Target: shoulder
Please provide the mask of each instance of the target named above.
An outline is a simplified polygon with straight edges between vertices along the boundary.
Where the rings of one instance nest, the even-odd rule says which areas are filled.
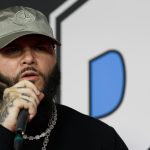
[[[79,112],[79,111],[76,110],[67,106],[62,105],[58,104],[57,103],[58,114],[60,118],[61,119],[62,119],[68,122],[69,123],[70,121],[76,123],[80,124],[81,125],[83,124],[84,125],[88,123],[88,127],[92,126],[96,127],[96,125],[99,129],[99,127],[103,129],[105,128],[107,129],[111,129],[113,128],[103,122],[97,119],[92,117]]]
[[[61,123],[68,124],[66,125],[70,127],[68,128],[74,128],[74,130],[78,130],[83,131],[79,133],[81,133],[88,134],[96,136],[97,135],[104,138],[106,137],[109,138],[113,138],[115,136],[116,132],[112,127],[101,121],[97,119],[81,113],[69,107],[62,105],[57,104],[59,105],[57,105],[58,113],[59,120],[61,120]]]
[[[127,148],[123,141],[114,129],[114,128],[99,120],[91,117],[87,115],[81,113],[69,107],[63,105],[59,105],[58,103],[57,107],[58,113],[57,128],[59,132],[59,137],[62,137],[71,144],[76,145],[76,146],[79,145],[85,146],[86,144],[86,149],[90,149],[92,148],[96,150],[101,148],[106,149],[125,150],[127,150]],[[75,143],[73,142],[74,140],[75,142]],[[84,146],[83,149],[85,148]],[[61,136],[60,134],[61,132]]]
[[[101,121],[97,119],[81,113],[69,107],[62,105],[57,104],[58,116],[58,123],[61,129],[62,133],[63,133],[68,137],[74,137],[74,138],[79,140],[79,139],[83,142],[88,143],[87,145],[89,146],[97,144],[97,147],[103,147],[106,149],[110,149],[108,148],[113,147],[117,150],[127,150],[127,148],[123,141],[117,133],[114,128]]]

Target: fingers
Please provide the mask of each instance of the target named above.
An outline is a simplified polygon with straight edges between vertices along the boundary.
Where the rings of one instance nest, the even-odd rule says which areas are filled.
[[[11,101],[13,99],[28,100],[27,99],[32,102],[35,103],[36,108],[39,104],[41,100],[41,98],[40,100],[36,94],[35,96],[35,93],[29,88],[17,88],[11,87],[13,88],[7,88],[4,92],[4,99],[8,101]]]
[[[23,80],[13,86],[14,87],[6,88],[4,91],[3,98],[4,104],[3,104],[5,109],[6,108],[9,113],[15,114],[14,119],[15,117],[17,121],[18,112],[19,114],[20,110],[21,109],[28,109],[29,114],[29,118],[30,120],[34,117],[37,112],[37,108],[41,101],[44,97],[44,94],[38,90],[36,86],[32,83],[29,81]]]
[[[40,103],[41,99],[39,99],[37,95],[35,95],[35,93],[33,92],[33,90],[30,89],[30,88],[20,88],[18,90],[20,94],[20,97],[25,99],[30,99],[31,101],[35,102],[36,105],[36,108],[39,104]],[[33,98],[31,99],[31,98]],[[33,100],[32,100],[33,99]]]
[[[29,117],[28,115],[29,119],[30,120],[35,116],[37,112],[37,108],[35,103],[31,100],[28,98],[22,98],[20,101],[19,97],[17,100],[16,98],[13,102],[13,106],[14,104],[18,110],[19,113],[21,109],[28,109]]]
[[[21,81],[12,87],[23,88],[27,88],[27,87],[32,89],[35,93],[36,95],[40,95],[40,91],[38,90],[34,84],[29,81],[25,80],[23,80]]]

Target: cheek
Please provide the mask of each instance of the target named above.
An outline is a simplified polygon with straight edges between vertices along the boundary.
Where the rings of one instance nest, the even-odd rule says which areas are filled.
[[[56,64],[56,59],[54,58],[44,57],[44,59],[40,59],[38,63],[38,67],[40,72],[46,76],[50,73],[51,73],[53,69]],[[46,84],[44,80],[39,80],[35,83],[36,87],[38,87],[39,90],[43,91],[45,84]]]
[[[46,74],[52,71],[54,67],[56,64],[56,58],[54,57],[50,58],[48,57],[44,59],[43,59],[40,64],[41,71]]]
[[[16,62],[14,62],[11,60],[4,60],[6,61],[2,60],[0,62],[0,73],[1,73],[7,76],[11,76],[15,75],[15,74],[17,70],[17,66]]]

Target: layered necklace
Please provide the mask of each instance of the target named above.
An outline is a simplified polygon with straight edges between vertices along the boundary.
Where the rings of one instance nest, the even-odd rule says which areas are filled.
[[[46,148],[48,144],[49,140],[49,135],[50,137],[51,132],[55,125],[57,120],[57,109],[55,104],[54,103],[54,108],[52,112],[52,114],[50,118],[48,123],[48,127],[45,132],[43,132],[39,135],[34,136],[30,136],[25,134],[23,135],[23,139],[30,140],[38,140],[43,137],[44,137],[43,145],[41,149],[42,150],[46,150]]]

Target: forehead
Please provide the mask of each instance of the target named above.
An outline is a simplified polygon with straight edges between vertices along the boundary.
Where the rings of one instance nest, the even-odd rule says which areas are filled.
[[[52,40],[48,37],[43,35],[35,34],[28,34],[30,35],[25,35],[18,38],[13,41],[6,46],[14,44],[17,45],[19,45],[22,44],[20,45],[25,44],[44,44],[53,45],[54,44]]]

